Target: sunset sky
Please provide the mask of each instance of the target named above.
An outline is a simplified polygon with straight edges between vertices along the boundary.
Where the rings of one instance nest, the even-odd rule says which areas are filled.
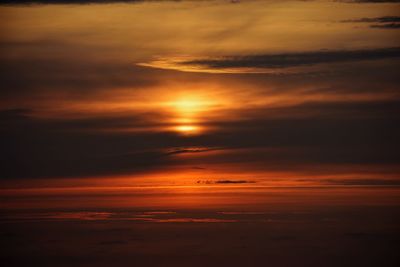
[[[382,206],[381,217],[389,219],[371,228],[388,230],[389,235],[399,238],[399,229],[388,223],[400,221],[392,211],[400,206],[400,87],[400,1],[369,0],[317,0],[313,1],[231,0],[168,1],[46,0],[30,1],[0,0],[0,144],[1,152],[0,193],[3,224],[11,221],[94,220],[121,219],[136,222],[217,222],[223,224],[248,220],[268,212],[286,212],[295,206],[301,209],[336,210],[340,208]],[[171,261],[169,266],[195,266]],[[387,266],[396,262],[385,254]],[[168,230],[155,227],[151,234]],[[334,261],[324,266],[344,266]],[[177,215],[177,210],[185,210],[183,215]],[[11,225],[11,232],[21,228]],[[307,225],[305,232],[311,231],[312,225]],[[259,247],[255,240],[251,248]],[[395,248],[389,243],[387,251]],[[204,214],[192,213],[200,209]],[[225,235],[220,239],[229,243]],[[43,240],[35,239],[37,245]]]

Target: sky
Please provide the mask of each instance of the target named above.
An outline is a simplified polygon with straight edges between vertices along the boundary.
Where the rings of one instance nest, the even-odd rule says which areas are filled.
[[[2,19],[0,43],[1,55],[0,94],[2,183],[6,187],[33,186],[45,183],[57,185],[80,183],[103,178],[135,185],[154,180],[156,184],[184,183],[192,184],[200,180],[255,180],[261,182],[329,184],[398,184],[399,164],[399,104],[398,75],[400,51],[399,42],[399,4],[394,1],[210,1],[1,1],[0,12]],[[186,176],[179,180],[171,176]]]
[[[400,239],[400,141],[400,0],[140,0],[0,0],[0,248],[0,262],[8,266],[96,266],[304,266],[399,266],[398,246]]]

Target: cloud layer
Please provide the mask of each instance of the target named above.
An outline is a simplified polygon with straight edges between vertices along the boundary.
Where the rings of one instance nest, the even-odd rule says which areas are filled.
[[[366,61],[387,59],[400,57],[400,47],[392,47],[386,48],[362,50],[325,51],[318,51],[294,53],[254,55],[234,56],[228,56],[215,58],[195,59],[163,59],[152,62],[139,64],[142,65],[157,68],[175,69],[185,71],[198,71],[213,72],[213,70],[217,72],[240,72],[241,68],[245,72],[268,72],[275,69],[281,69],[311,66],[319,64],[323,64],[344,63]]]

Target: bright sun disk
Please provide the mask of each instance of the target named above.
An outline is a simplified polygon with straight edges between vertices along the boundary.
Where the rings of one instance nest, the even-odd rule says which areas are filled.
[[[175,129],[176,131],[187,134],[194,133],[199,131],[199,127],[198,126],[190,125],[178,125],[180,126],[176,126]]]

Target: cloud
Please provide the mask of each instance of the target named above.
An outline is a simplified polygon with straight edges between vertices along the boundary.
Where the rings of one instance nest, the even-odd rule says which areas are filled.
[[[366,18],[354,19],[341,21],[344,22],[359,22],[363,23],[367,22],[378,23],[391,23],[400,22],[400,17],[396,16],[384,16],[384,17]]]
[[[400,23],[387,23],[385,24],[375,24],[370,26],[371,28],[375,28],[390,29],[399,29],[400,27]]]
[[[212,151],[219,150],[220,148],[199,147],[198,147],[191,147],[187,148],[181,148],[173,149],[167,152],[166,151],[166,155],[175,155],[179,154],[196,153],[200,153]]]
[[[365,186],[400,186],[400,180],[392,179],[385,179],[379,178],[381,179],[319,179],[318,181],[324,184],[324,183],[332,185],[344,185]],[[311,179],[308,181],[316,181]]]
[[[106,60],[92,55],[94,51],[100,52],[102,50],[97,47],[90,47],[83,45],[65,43],[61,43],[45,40],[44,41],[22,42],[0,42],[0,49],[3,51],[13,51],[17,56],[7,56],[13,53],[3,53],[0,57],[1,61],[0,70],[0,76],[4,89],[1,93],[12,93],[18,91],[37,89],[64,89],[72,91],[78,91],[104,88],[129,86],[132,87],[143,87],[158,84],[158,80],[155,79],[149,71],[141,67],[136,66],[130,62],[108,59]],[[76,60],[78,56],[80,60]]]
[[[214,182],[217,184],[241,184],[250,183],[254,183],[254,181],[240,180],[218,180]]]
[[[247,164],[252,167],[263,168],[287,169],[302,165],[339,164],[380,165],[399,164],[398,152],[400,148],[396,138],[400,135],[399,120],[399,103],[395,101],[384,101],[380,103],[373,102],[361,103],[348,102],[316,103],[306,103],[290,107],[273,108],[269,107],[242,110],[240,115],[247,119],[238,119],[204,122],[208,126],[219,130],[206,132],[201,135],[182,138],[173,132],[153,131],[124,131],[125,128],[157,127],[157,120],[149,120],[139,114],[109,114],[105,117],[50,118],[37,118],[31,115],[34,110],[24,109],[13,109],[0,111],[0,138],[2,170],[2,178],[35,178],[99,176],[150,172],[178,166],[190,168],[196,166],[209,167],[216,164],[239,166]],[[177,157],[187,153],[196,154],[196,157]],[[114,131],[104,131],[100,129],[117,129]],[[217,149],[219,153],[206,153]]]
[[[385,17],[365,18],[346,20],[342,21],[342,22],[349,23],[374,23],[369,26],[369,27],[374,28],[391,29],[395,29],[400,28],[400,17],[396,16],[383,16]]]
[[[0,54],[0,79],[2,86],[0,93],[0,105],[4,108],[9,108],[11,103],[15,108],[21,105],[25,107],[26,103],[36,104],[41,103],[42,108],[47,103],[51,105],[58,101],[58,107],[63,107],[62,102],[81,102],[85,104],[97,100],[104,99],[104,94],[112,95],[111,93],[119,90],[131,95],[143,90],[163,84],[168,72],[161,70],[152,69],[136,66],[131,60],[121,60],[116,57],[104,56],[105,48],[97,45],[82,45],[65,41],[44,40],[16,42],[0,40],[0,50],[4,52]],[[121,92],[113,95],[118,96]]]
[[[400,0],[337,0],[335,1],[341,2],[358,3],[399,3],[400,1]]]
[[[320,51],[274,54],[251,55],[237,56],[229,56],[214,58],[203,58],[193,59],[183,58],[161,59],[150,62],[137,64],[143,66],[187,71],[222,72],[253,72],[268,72],[268,70],[275,70],[298,67],[311,66],[321,64],[344,63],[396,58],[400,57],[400,47],[392,47],[390,48],[383,48],[363,50],[348,50],[326,51]]]
[[[142,127],[149,124],[140,117],[116,115],[109,117],[63,119],[39,119],[31,116],[29,110],[15,109],[0,112],[1,121],[0,126],[0,132],[2,151],[0,157],[2,164],[2,178],[77,177],[147,171],[165,167],[171,160],[162,148],[162,141],[157,140],[159,136],[149,137],[153,134],[120,134],[105,133],[98,130],[106,128]],[[151,142],[150,146],[137,141],[143,136],[147,136],[146,139]],[[169,140],[165,133],[164,140]]]
[[[220,60],[218,59],[214,59],[206,60],[208,59],[191,60],[180,63],[186,65],[194,65],[207,66],[212,68],[249,67],[280,68],[326,63],[345,62],[382,59],[385,58],[400,57],[400,47],[396,47],[394,48],[388,48],[369,50],[337,51],[322,51],[298,53],[258,55],[252,56],[227,57]]]
[[[251,183],[255,183],[255,181],[241,180],[229,180],[223,179],[225,180],[199,180],[195,183],[200,184],[242,184]]]

